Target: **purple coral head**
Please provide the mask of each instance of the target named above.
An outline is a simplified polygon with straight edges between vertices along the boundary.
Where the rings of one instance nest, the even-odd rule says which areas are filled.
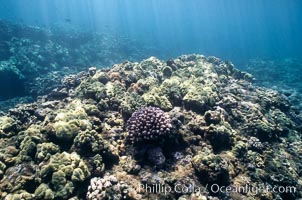
[[[157,140],[163,138],[169,134],[170,132],[171,127],[172,127],[170,118],[168,114],[167,114],[159,108],[150,106],[151,107],[144,107],[134,112],[127,122],[127,127],[126,127],[129,134],[128,139],[133,143],[142,141],[146,141]]]

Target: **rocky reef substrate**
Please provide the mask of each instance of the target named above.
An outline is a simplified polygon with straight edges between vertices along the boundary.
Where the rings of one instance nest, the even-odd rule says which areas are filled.
[[[5,105],[12,105],[17,103],[22,103],[22,98],[34,98],[48,93],[61,84],[60,80],[66,75],[80,72],[90,66],[99,66],[99,68],[104,68],[113,64],[124,61],[125,59],[132,60],[142,60],[144,45],[134,41],[122,34],[118,34],[112,31],[107,30],[106,32],[99,33],[79,30],[68,26],[59,26],[44,28],[23,25],[21,24],[13,24],[6,21],[0,20],[0,110],[7,110],[7,106],[2,106],[1,101],[6,101],[12,99],[10,102],[5,102]],[[16,97],[21,97],[18,102]]]
[[[274,89],[287,96],[292,105],[294,110],[302,111],[302,73],[301,75],[302,67],[302,59],[286,58],[288,59],[277,59],[273,60],[263,59],[253,59],[249,61],[246,65],[242,67],[243,70],[248,72],[252,74],[256,79],[256,84],[260,86]]]
[[[286,97],[273,90],[254,86],[252,82],[253,78],[250,74],[237,70],[231,63],[222,61],[214,57],[205,57],[201,55],[186,55],[164,62],[153,57],[138,63],[126,62],[114,65],[111,69],[101,70],[91,68],[87,71],[65,77],[60,86],[34,103],[19,105],[0,117],[0,197],[7,200],[24,199],[174,199],[180,200],[189,199],[256,199],[261,200],[302,198],[302,166],[301,115],[293,111]],[[141,137],[136,130],[145,130],[148,135],[148,130],[141,124],[136,125],[135,120],[142,124],[145,119],[150,121],[157,120],[160,125],[154,127],[153,131],[165,131],[163,138],[158,137],[158,142],[140,141],[132,137]],[[131,118],[133,113],[142,108],[152,106],[150,112],[143,110]],[[130,129],[131,137],[127,130],[127,122],[131,117]]]

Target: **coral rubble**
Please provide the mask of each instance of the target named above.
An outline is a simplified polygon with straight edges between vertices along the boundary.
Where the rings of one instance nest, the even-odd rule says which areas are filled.
[[[65,77],[56,89],[31,104],[22,104],[0,116],[0,198],[5,200],[24,199],[177,199],[251,199],[262,200],[302,198],[302,153],[302,141],[301,137],[302,123],[301,115],[294,111],[286,98],[275,91],[253,85],[251,75],[237,70],[230,62],[224,62],[217,58],[198,55],[185,55],[163,62],[154,57],[138,62],[127,62],[113,65],[111,69],[99,70],[91,67],[88,71]],[[149,140],[149,134],[161,134],[168,136],[164,141]],[[271,189],[254,191],[250,188],[265,187]],[[283,190],[286,186],[291,192]]]

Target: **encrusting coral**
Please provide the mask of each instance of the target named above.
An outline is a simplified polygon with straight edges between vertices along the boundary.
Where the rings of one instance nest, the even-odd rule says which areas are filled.
[[[13,199],[125,199],[248,199],[262,200],[283,199],[302,199],[301,140],[302,122],[301,115],[292,109],[286,97],[273,90],[254,86],[252,75],[237,70],[230,62],[224,62],[217,58],[198,55],[184,55],[164,62],[152,57],[139,63],[126,62],[113,65],[111,69],[99,70],[92,68],[88,71],[66,77],[60,87],[54,92],[40,98],[36,103],[19,105],[0,118],[0,198],[8,200]],[[215,192],[210,187],[214,185],[236,188],[250,186],[289,187],[296,188],[295,192],[288,192],[263,190],[258,193],[231,191],[227,192],[221,191]],[[161,186],[172,189],[167,192],[150,192],[147,186]]]

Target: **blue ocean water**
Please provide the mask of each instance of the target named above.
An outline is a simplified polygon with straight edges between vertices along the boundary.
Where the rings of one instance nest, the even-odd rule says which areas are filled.
[[[283,58],[301,58],[302,34],[301,22],[302,18],[302,0],[276,0],[272,1],[256,0],[251,1],[233,0],[147,0],[132,0],[128,1],[120,0],[46,0],[42,1],[36,0],[0,0],[0,18],[17,23],[46,27],[56,24],[71,24],[87,31],[114,31],[149,45],[151,52],[145,51],[145,57],[156,56],[165,59],[183,54],[194,53],[199,53],[207,55],[213,55],[240,64],[252,58],[278,59]]]

